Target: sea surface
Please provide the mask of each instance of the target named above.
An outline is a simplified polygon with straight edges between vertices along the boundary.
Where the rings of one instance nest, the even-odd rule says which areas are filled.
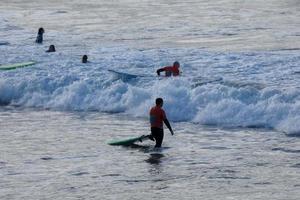
[[[168,0],[117,0],[107,1],[99,0],[73,1],[61,0],[0,0],[0,65],[31,61],[37,61],[35,65],[13,70],[0,72],[0,199],[164,199],[249,200],[299,200],[300,193],[300,0],[254,0],[250,1],[234,0],[190,0],[186,1]],[[145,141],[132,147],[119,147],[106,145],[108,141],[150,134],[148,112],[157,97],[165,99],[164,108],[175,133],[172,137],[166,128],[163,148],[155,149],[153,141]],[[181,63],[181,77],[156,77],[156,69],[171,64],[176,60]],[[34,44],[38,27],[44,27],[44,44]],[[56,53],[45,53],[51,43],[56,46]],[[90,63],[81,64],[81,56],[88,54]]]

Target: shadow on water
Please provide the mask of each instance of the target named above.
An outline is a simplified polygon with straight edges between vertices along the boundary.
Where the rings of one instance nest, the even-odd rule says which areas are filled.
[[[150,155],[149,153],[149,157],[144,161],[149,164],[149,170],[148,170],[150,175],[155,176],[162,174],[163,172],[162,158],[166,157],[163,154],[159,153],[151,153]]]
[[[132,144],[127,146],[123,145],[123,147],[128,148],[135,149],[145,152],[149,150],[150,148],[151,150],[151,146],[147,146],[136,144]]]
[[[168,148],[169,147],[161,148],[153,148],[153,146],[146,146],[135,144],[133,144],[129,146],[124,146],[125,148],[136,149],[145,154],[149,154],[148,155],[147,159],[143,160],[148,164],[150,164],[149,167],[149,173],[152,175],[157,175],[162,173],[162,160],[165,156],[161,151],[166,148]]]
[[[152,165],[158,165],[163,161],[161,160],[164,156],[164,155],[160,153],[151,153],[148,158],[149,159],[147,159],[144,161]]]

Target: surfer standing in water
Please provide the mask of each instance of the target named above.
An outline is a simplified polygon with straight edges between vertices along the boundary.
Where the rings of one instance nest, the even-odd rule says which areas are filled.
[[[43,35],[45,32],[43,28],[41,28],[43,27],[39,28],[36,40],[35,42],[40,44],[43,43]]]
[[[165,72],[165,76],[168,77],[173,75],[174,76],[178,76],[180,74],[179,67],[180,69],[180,65],[178,61],[175,61],[173,64],[173,66],[166,66],[157,70],[157,75],[160,76],[160,72],[166,71]]]
[[[156,101],[156,106],[152,107],[150,111],[150,116],[151,132],[150,139],[155,139],[156,143],[155,147],[161,147],[164,135],[163,126],[163,122],[164,122],[170,131],[173,136],[174,134],[174,133],[166,116],[165,112],[162,108],[163,104],[163,99],[161,98],[157,98]]]

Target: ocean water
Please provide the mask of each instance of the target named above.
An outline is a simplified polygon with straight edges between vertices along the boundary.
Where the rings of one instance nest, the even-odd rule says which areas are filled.
[[[226,0],[172,1],[162,0],[156,1],[118,0],[109,2],[99,0],[75,1],[0,0],[0,65],[34,60],[37,64],[29,67],[7,71],[0,71],[0,199],[290,199],[299,199],[300,139],[300,2],[296,0],[256,0],[252,1]],[[149,134],[148,111],[158,96],[165,99],[164,107],[176,135],[172,137],[166,129],[163,149],[155,150],[150,140],[132,148],[112,147],[106,144],[109,140]],[[172,64],[176,59],[181,63],[182,76],[174,78],[157,77],[155,72],[158,67]],[[34,43],[38,27],[45,27],[44,42],[41,46]],[[57,52],[49,54],[45,52],[50,44],[55,44]],[[83,54],[88,54],[90,62],[86,64],[79,63]],[[135,75],[117,74],[109,70]]]

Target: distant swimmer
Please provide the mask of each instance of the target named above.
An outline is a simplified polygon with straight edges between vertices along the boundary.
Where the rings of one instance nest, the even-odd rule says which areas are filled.
[[[165,75],[166,77],[173,76],[178,76],[180,74],[179,67],[180,69],[180,65],[178,61],[175,61],[173,64],[173,66],[168,66],[158,69],[157,72],[158,76],[160,76],[160,73],[164,71],[165,71]]]
[[[43,35],[45,32],[43,28],[41,28],[43,27],[39,28],[36,40],[35,42],[41,44],[43,41]]]
[[[82,63],[87,63],[88,61],[88,56],[87,55],[83,55],[82,59]]]
[[[55,46],[54,45],[50,45],[48,50],[45,52],[55,52],[56,50],[55,51]]]
[[[162,108],[163,104],[163,99],[161,98],[157,98],[156,101],[156,106],[152,107],[150,111],[150,117],[151,131],[151,135],[148,137],[151,139],[155,138],[156,143],[155,147],[161,147],[164,135],[163,126],[163,122],[164,122],[170,131],[173,136],[174,134],[174,133],[166,116],[165,112]]]

